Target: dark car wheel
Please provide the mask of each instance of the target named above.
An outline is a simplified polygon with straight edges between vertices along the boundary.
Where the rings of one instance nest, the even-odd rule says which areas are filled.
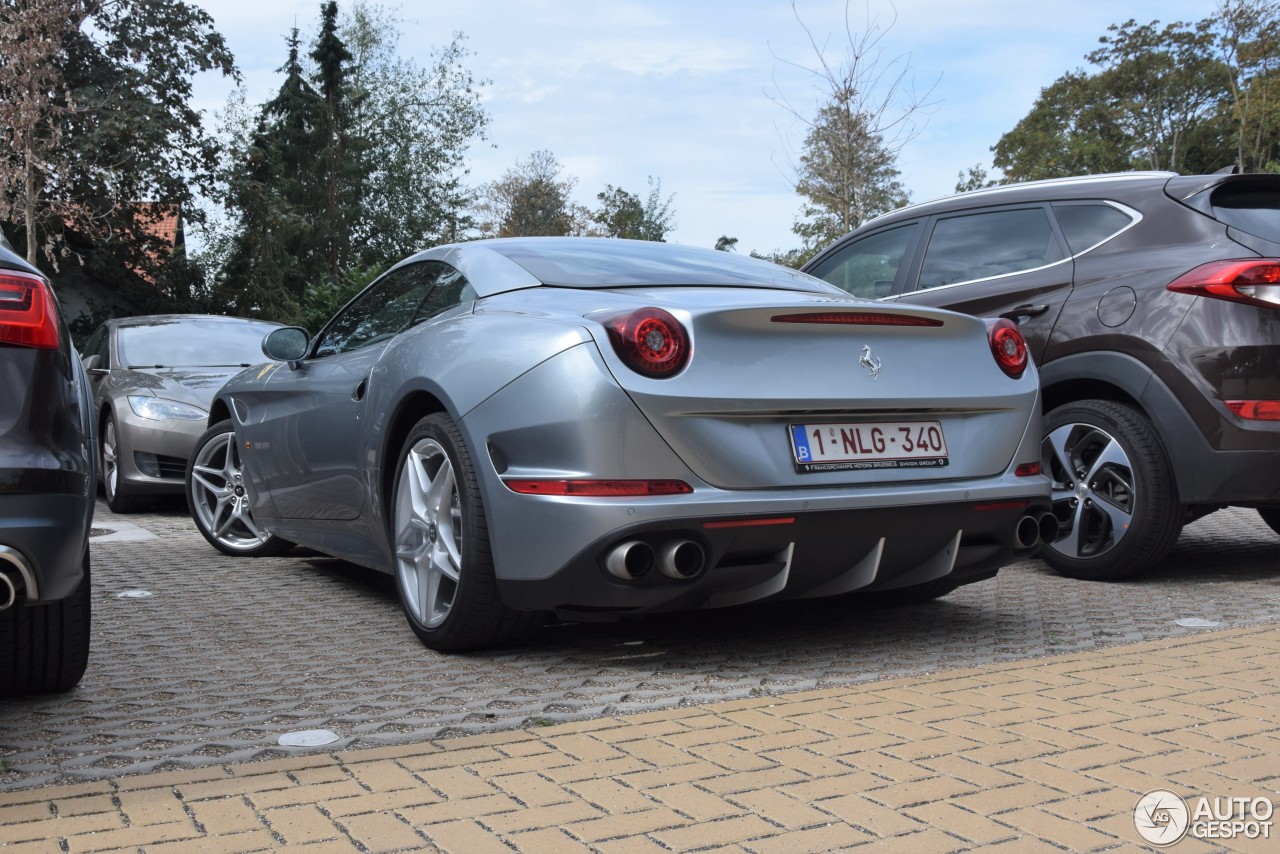
[[[240,556],[269,556],[279,554],[293,547],[293,543],[261,530],[255,523],[250,513],[248,496],[245,490],[238,445],[231,421],[225,420],[210,427],[197,441],[186,474],[186,495],[189,509],[196,526],[209,543],[225,554]]]
[[[127,513],[137,509],[137,501],[126,494],[120,471],[118,431],[113,417],[108,415],[103,425],[100,441],[100,458],[105,496],[110,509],[115,513]]]
[[[513,642],[532,626],[537,615],[513,611],[503,604],[497,589],[485,514],[471,459],[456,425],[446,414],[438,413],[422,418],[412,429],[401,452],[394,491],[391,539],[395,557],[397,590],[410,627],[427,647],[444,652],[490,648]]]
[[[90,645],[90,559],[87,547],[83,557],[83,578],[74,592],[62,600],[36,605],[17,604],[0,613],[0,698],[67,691],[78,684],[86,669]]]
[[[1062,533],[1040,553],[1042,558],[1059,573],[1069,577],[1091,580],[1114,580],[1134,576],[1163,559],[1180,533],[1182,513],[1167,455],[1148,420],[1130,407],[1109,401],[1085,400],[1058,407],[1046,416],[1042,453],[1045,470],[1052,480],[1052,502]]]
[[[1280,508],[1258,508],[1259,517],[1276,533],[1280,535]]]

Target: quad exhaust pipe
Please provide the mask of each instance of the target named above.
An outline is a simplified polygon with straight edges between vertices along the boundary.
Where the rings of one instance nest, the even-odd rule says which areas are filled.
[[[1035,549],[1055,541],[1060,533],[1059,524],[1056,516],[1050,512],[1041,512],[1034,514],[1028,514],[1020,517],[1014,528],[1014,543],[1017,549],[1025,551]]]
[[[675,539],[663,543],[657,551],[647,543],[639,540],[626,540],[612,547],[605,555],[605,567],[609,574],[623,581],[633,581],[643,577],[655,568],[663,575],[674,580],[689,580],[701,574],[706,564],[705,550],[696,542],[684,539]]]

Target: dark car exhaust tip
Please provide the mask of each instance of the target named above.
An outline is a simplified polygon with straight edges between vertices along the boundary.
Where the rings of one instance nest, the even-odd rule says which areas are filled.
[[[610,549],[605,558],[605,567],[610,574],[621,580],[630,581],[646,575],[654,566],[655,556],[652,547],[645,543],[637,540],[630,540],[621,543]]]
[[[689,540],[672,540],[663,545],[658,556],[658,567],[660,572],[667,577],[679,580],[687,580],[700,574],[705,567],[706,559],[704,549],[698,544]]]

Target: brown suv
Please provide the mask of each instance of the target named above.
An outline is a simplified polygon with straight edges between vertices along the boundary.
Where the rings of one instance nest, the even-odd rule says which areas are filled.
[[[1053,499],[1062,534],[1041,555],[1063,575],[1094,580],[1128,577],[1163,559],[1185,523],[1228,504],[1256,507],[1263,521],[1280,533],[1280,175],[1128,173],[999,186],[902,209],[867,223],[818,255],[804,269],[861,297],[942,307],[980,316],[1018,319],[1040,368],[1045,410],[1044,465],[1053,482]]]

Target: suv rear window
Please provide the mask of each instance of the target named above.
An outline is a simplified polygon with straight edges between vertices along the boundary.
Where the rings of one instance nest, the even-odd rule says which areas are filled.
[[[1211,213],[1218,221],[1252,235],[1274,242],[1280,242],[1280,196],[1273,185],[1266,187],[1240,183],[1232,183],[1220,187],[1213,191],[1210,197]]]
[[[1072,203],[1054,204],[1053,208],[1060,227],[1072,253],[1079,254],[1105,241],[1130,225],[1133,220],[1129,215],[1114,207],[1100,202],[1096,203]]]

